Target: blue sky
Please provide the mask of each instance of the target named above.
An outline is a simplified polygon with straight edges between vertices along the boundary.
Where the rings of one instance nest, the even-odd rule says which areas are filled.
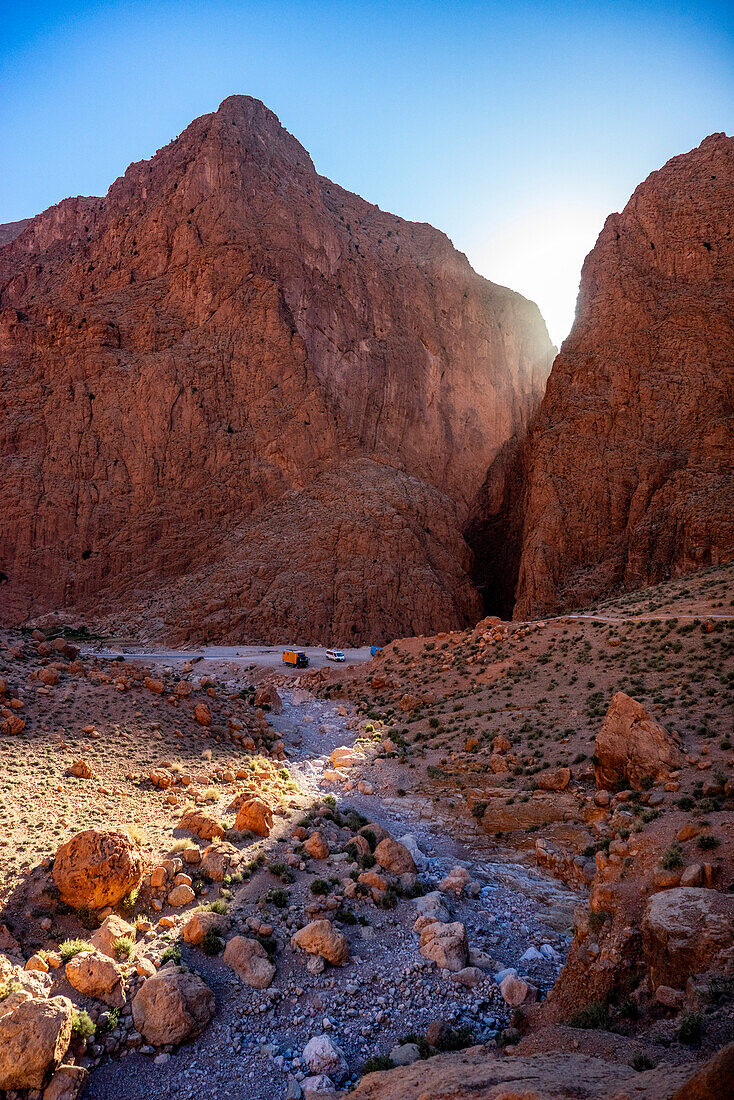
[[[481,273],[538,301],[556,343],[566,335],[572,319],[580,267],[607,214],[622,207],[638,182],[672,155],[690,149],[712,131],[734,132],[734,5],[721,3],[646,2],[526,3],[335,0],[235,2],[148,2],[52,3],[1,0],[0,47],[0,222],[30,216],[70,194],[103,194],[130,161],[150,156],[194,119],[234,92],[254,95],[266,102],[309,151],[319,172],[403,217],[430,222],[445,231]]]

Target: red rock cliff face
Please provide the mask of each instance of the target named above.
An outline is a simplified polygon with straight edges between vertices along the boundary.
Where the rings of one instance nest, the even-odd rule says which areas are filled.
[[[361,641],[458,625],[481,613],[460,528],[489,463],[508,437],[525,429],[542,393],[552,349],[535,305],[477,276],[442,233],[382,212],[316,174],[308,154],[260,102],[233,96],[216,113],[201,117],[150,161],[133,164],[102,199],[68,199],[32,220],[0,252],[0,455],[4,489],[0,541],[0,608],[5,619],[23,620],[53,609],[174,639]]]
[[[523,530],[515,618],[528,618],[586,603],[617,588],[635,588],[730,558],[734,549],[734,515],[732,405],[734,375],[734,140],[720,134],[707,138],[695,151],[674,158],[640,185],[621,214],[611,214],[583,269],[575,324],[553,366],[541,408],[518,460],[525,473]],[[517,499],[518,469],[497,463],[484,490],[484,501],[501,501],[509,485]]]

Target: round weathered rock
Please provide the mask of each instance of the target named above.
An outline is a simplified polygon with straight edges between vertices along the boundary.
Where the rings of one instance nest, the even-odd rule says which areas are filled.
[[[212,1018],[215,1007],[214,994],[198,974],[180,967],[167,967],[145,981],[133,1001],[133,1020],[136,1028],[152,1046],[174,1045],[197,1036],[202,1032]]]
[[[443,923],[435,921],[423,928],[420,934],[420,953],[437,964],[441,968],[456,972],[463,970],[467,966],[468,949],[466,928],[462,922]]]
[[[88,907],[94,910],[115,905],[139,884],[144,868],[143,857],[137,845],[124,830],[103,831],[91,829],[77,834],[58,849],[53,866],[53,878],[63,902],[74,908]]]
[[[349,1072],[349,1067],[343,1051],[327,1034],[322,1035],[311,1038],[303,1050],[303,1060],[313,1075],[325,1074],[337,1083],[343,1080]]]
[[[193,913],[183,926],[182,933],[184,941],[195,946],[200,946],[208,932],[223,934],[229,926],[229,921],[226,915],[210,911],[200,911]]]

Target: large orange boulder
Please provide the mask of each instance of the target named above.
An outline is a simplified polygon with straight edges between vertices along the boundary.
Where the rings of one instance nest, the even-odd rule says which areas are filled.
[[[255,796],[244,801],[238,811],[235,823],[235,829],[239,831],[250,831],[259,836],[268,837],[273,824],[273,813],[269,804],[259,797]]]
[[[144,861],[138,846],[124,830],[100,830],[90,829],[77,834],[58,849],[53,866],[53,878],[63,901],[73,908],[87,907],[97,909],[116,904],[138,885],[143,875]]]
[[[612,790],[622,783],[639,790],[649,783],[666,778],[671,770],[680,767],[684,761],[679,739],[653,718],[642,704],[622,692],[617,692],[613,697],[605,718],[595,742],[594,771],[597,787]]]
[[[66,965],[65,971],[67,979],[74,989],[86,996],[101,1000],[113,1007],[122,1007],[125,1002],[123,982],[124,971],[112,958],[98,950],[77,953]]]
[[[386,837],[376,846],[374,854],[377,863],[386,870],[396,875],[400,875],[404,873],[416,873],[417,869],[411,853],[406,846],[390,837]]]
[[[192,833],[202,839],[209,840],[225,837],[225,828],[217,819],[201,810],[193,809],[185,812],[179,823],[178,828]]]

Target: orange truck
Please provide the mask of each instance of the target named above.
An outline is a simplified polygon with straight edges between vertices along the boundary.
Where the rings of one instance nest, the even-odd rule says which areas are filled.
[[[283,663],[297,668],[303,668],[308,667],[309,663],[308,658],[304,651],[290,650],[284,650],[282,654],[282,659]]]

